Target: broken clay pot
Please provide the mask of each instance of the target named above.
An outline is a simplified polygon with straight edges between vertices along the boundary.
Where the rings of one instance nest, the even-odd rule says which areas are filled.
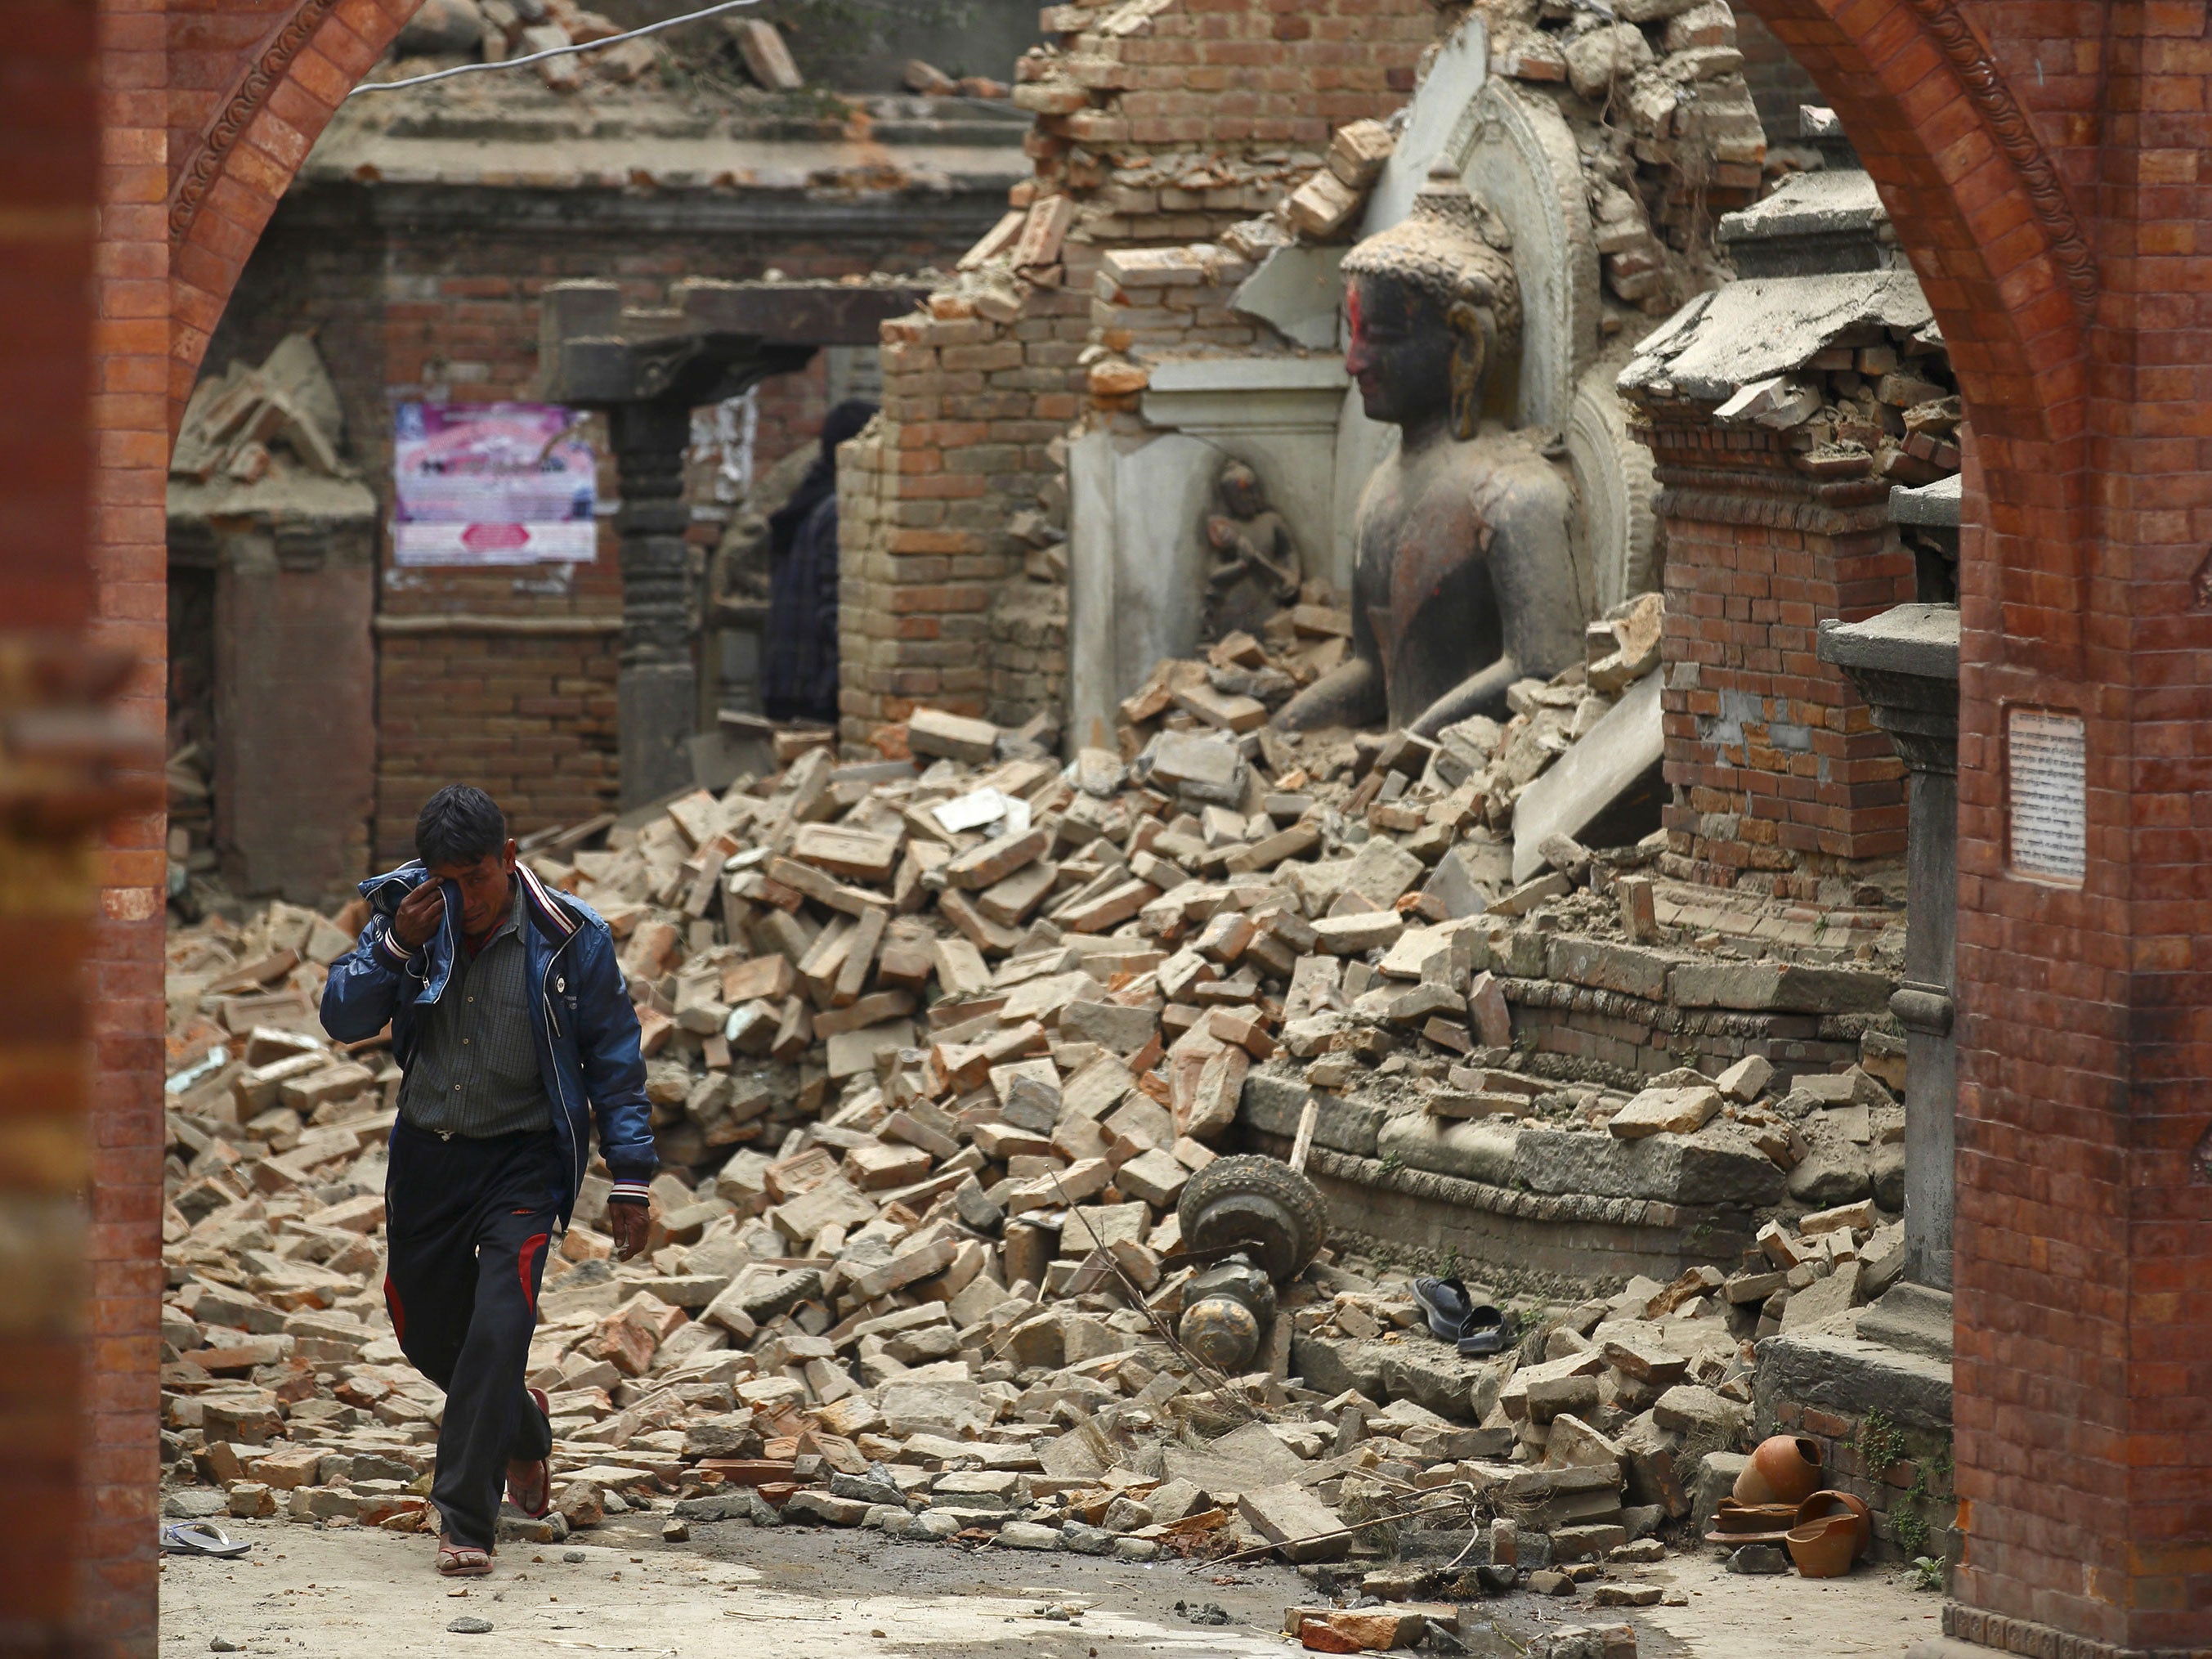
[[[1858,1551],[1858,1520],[1845,1510],[1790,1530],[1786,1537],[1786,1547],[1802,1577],[1842,1577],[1849,1572]]]
[[[1716,1510],[1713,1529],[1723,1534],[1759,1534],[1784,1532],[1804,1519],[1814,1518],[1801,1515],[1801,1506],[1784,1504],[1744,1504],[1731,1499],[1722,1499]]]
[[[1856,1556],[1865,1556],[1871,1545],[1873,1532],[1869,1506],[1854,1494],[1835,1490],[1823,1490],[1810,1494],[1796,1510],[1793,1527],[1801,1528],[1839,1514],[1852,1514],[1858,1521]]]
[[[1818,1488],[1821,1469],[1818,1443],[1804,1437],[1777,1435],[1762,1442],[1737,1480],[1732,1494],[1737,1503],[1750,1505],[1771,1504],[1797,1504]]]

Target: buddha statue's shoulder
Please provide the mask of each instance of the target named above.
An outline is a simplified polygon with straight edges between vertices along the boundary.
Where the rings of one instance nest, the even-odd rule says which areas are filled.
[[[1482,483],[1477,493],[1479,511],[1491,523],[1528,512],[1551,515],[1571,508],[1574,490],[1565,465],[1546,453],[1552,434],[1515,431],[1486,435],[1478,442],[1487,451]]]

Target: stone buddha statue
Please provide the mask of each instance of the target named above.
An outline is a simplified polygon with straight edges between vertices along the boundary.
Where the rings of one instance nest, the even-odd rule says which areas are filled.
[[[1387,722],[1427,737],[1473,714],[1503,714],[1506,688],[1524,677],[1548,678],[1581,659],[1587,599],[1570,526],[1576,497],[1564,462],[1547,456],[1547,434],[1520,434],[1482,419],[1487,379],[1517,354],[1522,303],[1504,235],[1452,173],[1439,168],[1425,183],[1406,220],[1357,244],[1341,264],[1349,282],[1351,339],[1346,362],[1370,418],[1400,427],[1401,441],[1366,483],[1356,515],[1352,658],[1284,706],[1276,723],[1287,729]]]

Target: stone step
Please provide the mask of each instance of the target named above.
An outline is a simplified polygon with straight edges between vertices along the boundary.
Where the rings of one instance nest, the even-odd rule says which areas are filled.
[[[1900,1280],[1863,1311],[1857,1322],[1858,1335],[1867,1340],[1948,1363],[1953,1358],[1953,1299],[1951,1292]]]

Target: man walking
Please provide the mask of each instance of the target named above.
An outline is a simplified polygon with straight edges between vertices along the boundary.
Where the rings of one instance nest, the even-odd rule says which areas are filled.
[[[523,1382],[547,1249],[568,1220],[588,1160],[592,1116],[613,1185],[607,1213],[617,1259],[636,1255],[648,1237],[648,1183],[659,1164],[650,1130],[639,1025],[604,921],[577,900],[550,891],[518,860],[501,811],[483,790],[452,785],[434,794],[416,819],[416,861],[360,884],[373,915],[355,949],[331,966],[321,1018],[333,1039],[359,1042],[390,1024],[394,1054],[404,1070],[386,1182],[387,1304],[398,1340],[410,1363],[447,1392],[431,1498],[442,1520],[437,1570],[448,1577],[489,1573],[501,1491],[530,1516],[550,1509],[551,1434],[544,1395]]]

